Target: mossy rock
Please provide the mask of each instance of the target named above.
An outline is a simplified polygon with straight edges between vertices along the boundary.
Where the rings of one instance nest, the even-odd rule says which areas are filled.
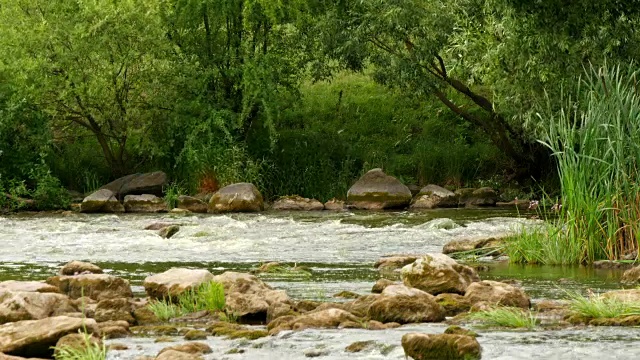
[[[130,328],[130,330],[134,335],[149,336],[175,336],[180,334],[180,330],[177,326],[167,325],[159,325],[151,326],[145,325],[147,326],[135,326]]]
[[[184,339],[189,341],[196,340],[204,340],[207,338],[208,334],[207,332],[201,330],[191,329],[193,330],[189,330],[184,336]]]
[[[475,337],[463,335],[443,334],[431,334],[409,333],[402,336],[402,345],[406,355],[414,359],[427,360],[434,359],[443,360],[475,360],[481,358],[481,347]]]
[[[470,311],[471,305],[462,295],[456,294],[447,293],[443,293],[436,296],[435,301],[444,308],[446,316],[455,316],[462,313]]]
[[[457,325],[452,325],[447,328],[444,333],[446,334],[463,335],[474,337],[478,337],[479,335],[475,332],[474,331],[463,328]]]
[[[221,322],[213,325],[206,330],[214,336],[225,336],[229,339],[235,339],[244,338],[250,340],[254,340],[262,337],[269,336],[268,331],[264,330],[250,329],[238,324]]]
[[[570,314],[566,316],[564,320],[573,325],[576,325],[587,324],[593,319],[579,314]]]
[[[353,353],[360,352],[369,348],[370,348],[376,344],[376,341],[370,340],[366,341],[358,341],[351,344],[346,347],[345,350],[346,352]]]

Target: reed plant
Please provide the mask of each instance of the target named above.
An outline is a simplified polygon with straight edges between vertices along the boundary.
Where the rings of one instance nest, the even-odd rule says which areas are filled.
[[[561,100],[562,106],[560,110],[553,110],[552,102],[548,101],[546,109],[541,116],[543,122],[549,124],[540,141],[550,149],[557,163],[562,195],[562,207],[557,220],[545,231],[527,232],[514,240],[517,244],[511,247],[510,255],[521,253],[515,256],[515,261],[537,262],[549,264],[588,263],[603,259],[615,260],[638,250],[638,241],[640,214],[640,194],[638,166],[640,162],[640,96],[637,83],[638,71],[631,66],[617,66],[615,67],[589,68],[584,78],[580,80],[574,95],[565,97]],[[537,248],[538,254],[525,256],[518,248]]]

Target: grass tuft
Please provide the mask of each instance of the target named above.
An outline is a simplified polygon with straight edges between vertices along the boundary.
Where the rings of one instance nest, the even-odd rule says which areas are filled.
[[[569,309],[573,315],[591,319],[608,319],[633,315],[640,315],[640,302],[624,301],[614,298],[606,298],[601,295],[593,295],[586,297],[576,293],[569,293],[570,301]]]
[[[504,307],[498,307],[490,310],[476,312],[469,314],[469,318],[473,320],[477,320],[483,323],[484,326],[491,327],[522,328],[531,330],[531,329],[535,328],[537,322],[535,313],[518,308]]]
[[[174,304],[169,300],[164,298],[161,300],[156,300],[152,301],[147,305],[150,310],[154,313],[159,320],[165,321],[169,320],[173,318],[179,317],[185,314],[183,310],[180,306]]]
[[[198,288],[190,289],[177,296],[175,303],[168,299],[156,300],[148,304],[148,308],[161,320],[163,321],[190,313],[205,310],[212,312],[224,311],[226,306],[224,287],[221,283],[213,281],[201,284]]]

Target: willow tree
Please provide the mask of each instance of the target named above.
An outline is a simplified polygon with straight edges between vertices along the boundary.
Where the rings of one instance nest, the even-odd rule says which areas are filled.
[[[549,160],[549,154],[536,143],[534,129],[539,123],[527,123],[537,103],[548,94],[559,94],[564,83],[572,81],[581,74],[585,65],[607,61],[630,61],[638,56],[638,36],[634,30],[638,26],[639,10],[618,0],[595,2],[584,0],[567,3],[563,1],[534,2],[518,0],[455,0],[451,1],[411,0],[336,0],[330,2],[325,17],[317,23],[316,37],[323,44],[324,54],[351,69],[360,70],[367,66],[372,67],[376,81],[401,90],[412,96],[433,97],[476,128],[483,131],[502,152],[513,160],[513,167],[518,174],[528,176],[540,168],[540,162]]]

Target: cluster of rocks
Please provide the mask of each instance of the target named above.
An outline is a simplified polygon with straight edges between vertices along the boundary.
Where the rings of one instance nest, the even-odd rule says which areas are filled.
[[[98,212],[120,213],[125,212],[152,213],[172,211],[176,212],[213,213],[236,212],[256,212],[265,210],[265,203],[260,191],[251,183],[240,183],[228,185],[211,195],[204,194],[196,197],[180,195],[177,199],[177,207],[171,210],[161,196],[167,184],[167,175],[160,171],[150,173],[129,175],[111,182],[85,198],[80,205],[80,210],[87,213]],[[476,189],[459,189],[453,192],[436,185],[430,185],[412,190],[394,177],[386,174],[380,169],[372,169],[362,176],[348,191],[346,201],[332,199],[323,204],[320,200],[305,198],[297,195],[280,197],[274,201],[270,208],[274,210],[297,211],[342,210],[349,208],[372,210],[395,209],[399,208],[426,209],[449,207],[474,207],[515,206],[511,203],[499,203],[496,191],[487,187]]]

